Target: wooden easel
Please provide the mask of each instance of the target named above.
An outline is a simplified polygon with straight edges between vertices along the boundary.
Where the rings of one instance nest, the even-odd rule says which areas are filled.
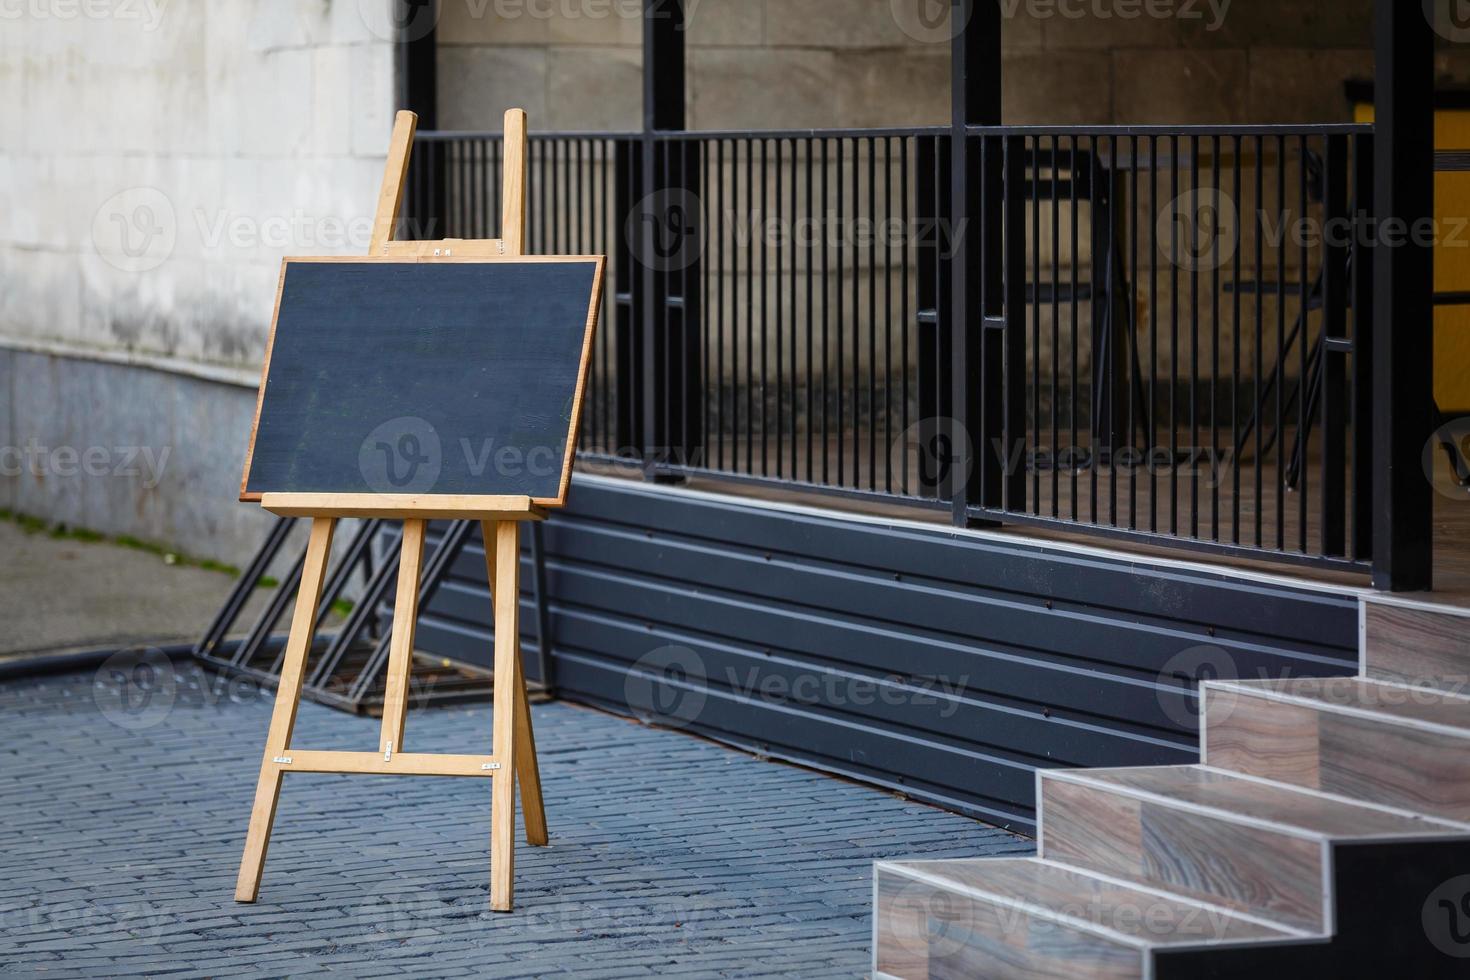
[[[235,893],[237,902],[255,902],[283,778],[286,772],[352,773],[481,777],[492,779],[490,905],[495,912],[512,910],[516,782],[521,784],[527,842],[545,846],[548,838],[528,700],[519,649],[519,522],[544,519],[545,514],[529,497],[483,496],[265,493],[261,499],[265,509],[282,516],[312,518],[310,538],[281,672]],[[291,741],[303,677],[336,523],[341,518],[403,519],[403,531],[378,751],[354,752],[292,749]],[[480,520],[495,624],[492,753],[487,755],[436,755],[406,753],[404,735],[426,524],[431,519]],[[435,257],[523,256],[526,226],[527,118],[523,110],[509,110],[505,115],[502,240],[393,241],[417,119],[411,111],[398,113],[377,206],[370,255],[432,262]]]

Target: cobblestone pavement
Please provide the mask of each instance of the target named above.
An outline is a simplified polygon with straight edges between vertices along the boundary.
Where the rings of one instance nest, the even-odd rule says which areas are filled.
[[[653,729],[585,708],[555,702],[534,707],[552,847],[517,846],[516,912],[487,911],[489,784],[473,780],[298,775],[286,779],[258,904],[237,905],[232,895],[270,704],[249,686],[213,691],[188,667],[177,684],[157,686],[150,700],[89,673],[10,682],[0,692],[0,976],[430,975],[631,977],[636,976],[861,976],[870,966],[871,861],[898,856],[946,857],[1030,852],[1032,843],[969,819],[795,767],[760,760],[680,733]],[[413,711],[407,728],[414,752],[486,751],[489,706]],[[295,745],[363,749],[375,743],[377,722],[307,703],[300,710]]]

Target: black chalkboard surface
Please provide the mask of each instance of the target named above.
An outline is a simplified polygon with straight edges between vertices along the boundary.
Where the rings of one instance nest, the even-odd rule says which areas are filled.
[[[599,257],[412,262],[364,259],[286,259],[240,498],[255,501],[265,492],[523,495],[553,507],[564,502],[590,345],[601,297],[603,260]]]

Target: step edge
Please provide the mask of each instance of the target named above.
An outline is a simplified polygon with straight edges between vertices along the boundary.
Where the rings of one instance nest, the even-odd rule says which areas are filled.
[[[1379,684],[1389,684],[1466,700],[1470,700],[1470,669],[1463,675],[1438,675],[1429,682],[1410,683],[1400,679],[1405,675],[1384,663],[1381,653],[1373,655],[1374,659],[1370,661],[1365,653],[1362,658],[1358,679]]]
[[[1360,595],[1360,601],[1365,608],[1372,605],[1390,606],[1455,617],[1470,619],[1470,607],[1443,604],[1424,599],[1392,594],[1368,592]]]
[[[1320,931],[1314,931],[1282,923],[1254,913],[1244,912],[1215,903],[1171,892],[1166,889],[1137,882],[1099,871],[1070,864],[1064,861],[1038,856],[1037,860],[1041,863],[1061,868],[1119,886],[1177,901],[1183,904],[1198,906],[1212,912],[1264,927],[1282,934],[1278,937],[1259,937],[1260,940],[1283,938],[1302,938],[1331,939],[1331,934]],[[1211,943],[1206,945],[1213,948],[1221,943]]]
[[[1212,949],[1270,943],[1330,940],[1332,933],[1300,929],[1164,890],[1150,887],[1053,860],[1038,858],[1019,858],[1010,860],[1029,860],[1144,895],[1166,899],[1172,903],[1271,929],[1276,935],[1212,940],[1189,938],[1176,941],[1150,939],[1119,932],[1110,927],[1029,902],[999,895],[967,883],[913,869],[912,864],[942,864],[954,860],[987,860],[978,859],[939,859],[910,862],[874,862],[888,872],[984,901],[1003,904],[1023,912],[1078,929],[1091,935],[1145,953],[1153,950],[1189,948]]]
[[[1293,784],[1284,784],[1280,781],[1211,764],[1206,760],[1198,765],[1202,769],[1254,783],[1272,786],[1286,786],[1305,794],[1337,802],[1361,807],[1400,817],[1423,820],[1433,825],[1435,829],[1442,827],[1470,834],[1470,821],[1460,821],[1373,801],[1366,801],[1325,790]]]
[[[1042,779],[1056,779],[1177,808],[1239,824],[1312,841],[1324,845],[1336,842],[1352,842],[1408,840],[1445,836],[1445,831],[1458,828],[1431,826],[1423,833],[1411,831],[1345,836],[1279,822],[1224,808],[1182,800],[1158,792],[1126,786],[1087,776],[1085,771],[1067,770],[1047,770],[1042,773]],[[1291,784],[1264,781],[1281,791],[1295,793],[1299,789]],[[1199,763],[1184,767],[1120,767],[1128,769],[1146,768],[1154,769],[1203,768]],[[1215,770],[1235,779],[1236,775],[1232,770]],[[1345,806],[1358,807],[1356,801],[1338,801]]]
[[[1250,941],[1243,945],[1256,946],[1265,946],[1330,945],[1334,939],[1335,935],[1306,935],[1302,936],[1269,937]],[[1188,945],[1181,945],[1158,947],[1156,952],[1179,953],[1208,952],[1219,949],[1225,944],[1202,944]]]
[[[1347,715],[1381,723],[1456,738],[1470,740],[1470,727],[1462,728],[1400,716],[1368,708],[1336,704],[1301,695],[1255,686],[1255,681],[1227,680],[1207,680],[1201,685],[1204,690],[1218,690],[1289,703],[1322,711]],[[1357,677],[1352,679],[1375,684],[1382,684],[1402,690],[1436,694],[1470,702],[1470,698],[1432,688],[1387,682],[1374,678]],[[1205,717],[1208,726],[1208,714],[1206,710]]]
[[[932,886],[961,893],[983,901],[1007,905],[1031,915],[1035,915],[1079,930],[1100,939],[1128,947],[1142,953],[1151,947],[1146,941],[1076,917],[1027,902],[992,893],[967,883],[954,881],[912,868],[913,863],[885,862],[875,862],[875,883],[878,871],[882,870]],[[942,859],[928,863],[943,863]],[[875,925],[877,920],[877,911],[875,905]]]

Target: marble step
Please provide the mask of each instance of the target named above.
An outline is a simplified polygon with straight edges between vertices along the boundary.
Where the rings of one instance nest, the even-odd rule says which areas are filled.
[[[918,980],[930,977],[971,977],[1003,980],[1139,980],[1153,976],[1149,959],[1156,951],[1231,948],[1246,944],[1304,942],[1304,934],[1213,906],[1035,858],[996,858],[992,859],[878,862],[875,866],[874,976]]]
[[[1461,834],[1462,828],[1444,822],[1390,812],[1341,799],[1200,766],[1175,766],[1122,769],[1042,772],[1039,784],[1041,827],[1039,850],[1043,858],[1226,908],[1298,932],[1320,934],[1333,932],[1334,896],[1330,894],[1331,847],[1336,843],[1434,839]]]
[[[1367,678],[1417,686],[1431,687],[1470,696],[1470,610],[1398,600],[1370,599],[1364,602],[1362,614],[1362,637],[1364,674]]]
[[[1470,823],[1470,699],[1433,689],[1355,678],[1298,678],[1262,681],[1210,681],[1202,685],[1203,716],[1202,735],[1203,758],[1206,765],[1415,813]]]

